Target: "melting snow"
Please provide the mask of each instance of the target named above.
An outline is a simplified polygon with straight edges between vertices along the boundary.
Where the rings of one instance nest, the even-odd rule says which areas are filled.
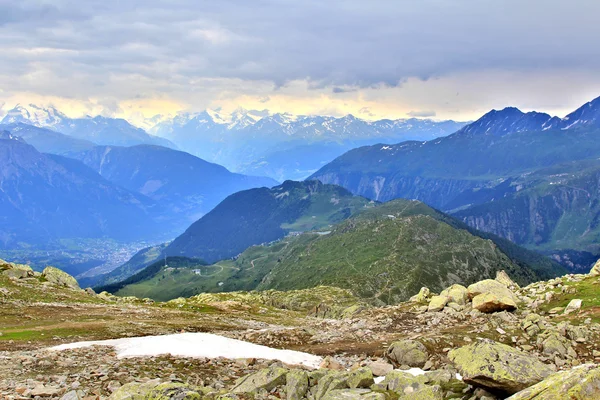
[[[170,335],[127,338],[109,340],[80,342],[62,345],[50,348],[50,350],[58,351],[88,347],[96,345],[114,347],[119,358],[150,356],[157,356],[163,354],[170,354],[174,356],[198,358],[215,358],[222,357],[230,359],[253,358],[276,360],[293,365],[302,365],[312,368],[318,368],[322,361],[321,357],[297,351],[275,349],[268,347],[208,333],[183,333]]]

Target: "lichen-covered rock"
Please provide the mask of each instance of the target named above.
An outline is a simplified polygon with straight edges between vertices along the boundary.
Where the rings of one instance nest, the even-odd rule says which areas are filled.
[[[448,357],[458,369],[466,383],[494,390],[498,390],[513,394],[541,381],[553,373],[552,369],[541,362],[535,357],[507,345],[487,340],[482,341],[450,351]]]
[[[22,279],[34,276],[34,272],[30,266],[21,264],[10,263],[0,259],[0,272],[4,275],[9,277],[13,279]]]
[[[419,388],[415,390],[408,388],[402,393],[405,395],[400,397],[402,400],[403,398],[413,400],[444,400],[444,393],[440,386],[430,386],[424,385]]]
[[[441,296],[446,296],[449,303],[456,303],[459,305],[465,305],[468,299],[468,292],[467,288],[459,284],[454,284],[440,293]]]
[[[370,388],[374,384],[374,380],[372,371],[368,368],[360,368],[355,370],[348,373],[347,378],[347,382],[348,386],[352,389],[359,388]]]
[[[468,295],[473,301],[472,307],[478,311],[487,313],[507,310],[513,310],[517,308],[517,299],[513,292],[505,285],[495,280],[487,279],[468,286]]]
[[[326,394],[333,390],[345,389],[349,388],[347,381],[347,374],[344,372],[334,371],[330,371],[329,373],[321,378],[318,383],[316,392],[315,396],[315,400],[320,400],[324,398]]]
[[[419,303],[424,304],[428,303],[431,296],[431,294],[430,290],[426,287],[422,287],[417,295],[411,296],[410,301]]]
[[[405,366],[421,368],[424,366],[428,358],[428,352],[426,347],[418,341],[414,340],[405,340],[394,342],[390,345],[385,354],[389,361],[396,366]]]
[[[289,370],[279,367],[272,367],[270,368],[264,369],[257,372],[238,379],[232,389],[232,393],[251,393],[261,389],[269,391],[278,386],[286,385],[286,376]]]
[[[448,302],[448,297],[446,296],[438,295],[432,297],[429,303],[427,311],[432,312],[436,312],[440,311],[445,307]]]
[[[109,400],[144,400],[151,390],[162,383],[157,379],[142,383],[134,382],[126,384],[121,387],[114,392],[109,398]]]
[[[75,289],[79,289],[79,286],[75,278],[63,271],[59,269],[54,267],[49,266],[44,269],[42,273],[42,277],[46,279],[46,281],[59,286],[67,287]]]
[[[589,275],[594,276],[600,276],[600,260],[598,260],[592,268],[589,274]]]
[[[307,372],[302,370],[292,370],[287,373],[286,378],[286,396],[287,400],[299,400],[305,397],[309,387],[309,377]]]
[[[385,376],[385,379],[379,383],[372,386],[373,390],[390,391],[402,394],[406,391],[413,392],[420,390],[425,384],[428,379],[424,376],[414,376],[406,372],[395,370]]]
[[[385,394],[381,393],[374,392],[368,389],[340,389],[329,391],[321,400],[386,400]]]
[[[508,296],[500,295],[492,293],[486,293],[475,296],[472,301],[472,308],[484,313],[490,313],[502,311],[511,311],[516,309],[517,307],[516,301],[512,297]]]
[[[151,389],[145,398],[145,400],[200,400],[202,397],[198,391],[186,384],[180,383],[163,383]]]
[[[575,400],[596,399],[600,398],[600,366],[592,364],[588,364],[565,371],[561,371],[550,376],[541,382],[515,394],[508,399],[510,400],[556,400],[571,399]]]
[[[508,288],[512,290],[517,290],[520,288],[518,284],[514,282],[504,270],[500,271],[498,271],[495,278],[496,281],[504,285]]]

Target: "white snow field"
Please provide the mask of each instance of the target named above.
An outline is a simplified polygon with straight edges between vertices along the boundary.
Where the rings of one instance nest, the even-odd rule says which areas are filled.
[[[83,348],[93,346],[109,346],[114,347],[119,358],[163,355],[168,354],[175,356],[198,358],[216,358],[221,357],[230,359],[251,358],[278,360],[287,364],[296,365],[302,365],[312,368],[318,368],[323,359],[321,357],[306,353],[295,351],[274,349],[269,347],[207,333],[182,333],[169,335],[126,338],[98,341],[79,342],[57,346],[49,349],[56,351]]]

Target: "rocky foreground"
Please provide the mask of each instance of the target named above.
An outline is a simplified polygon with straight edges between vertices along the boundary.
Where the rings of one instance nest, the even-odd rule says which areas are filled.
[[[212,294],[157,304],[148,299],[120,298],[79,288],[71,277],[52,267],[38,274],[26,266],[0,262],[0,350],[0,398],[11,399],[217,399],[441,399],[600,399],[600,262],[586,275],[569,275],[520,288],[505,274],[466,287],[455,284],[437,295],[424,288],[408,302],[380,308],[370,308],[342,289],[319,287],[310,291]],[[184,332],[209,332],[271,347],[298,350],[324,357],[319,369],[284,364],[275,360],[171,357],[119,358],[111,347],[99,346],[75,350],[51,351],[50,346],[71,342]]]

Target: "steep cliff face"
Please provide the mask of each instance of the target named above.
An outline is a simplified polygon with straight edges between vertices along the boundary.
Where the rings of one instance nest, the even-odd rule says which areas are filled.
[[[524,190],[510,195],[500,200],[471,207],[453,214],[472,227],[499,235],[519,244],[536,247],[543,250],[568,249],[586,250],[595,253],[600,251],[599,239],[600,235],[600,165],[573,173],[546,176],[546,179],[537,180]]]
[[[372,199],[383,202],[399,198],[420,200],[436,208],[445,210],[459,207],[470,204],[474,199],[464,197],[463,193],[489,187],[493,183],[485,180],[430,178],[415,176],[404,176],[400,173],[383,175],[375,174],[365,174],[357,172],[339,174],[331,173],[321,175],[318,179],[324,183],[335,184],[348,188],[353,193]],[[490,199],[484,197],[480,202]]]

